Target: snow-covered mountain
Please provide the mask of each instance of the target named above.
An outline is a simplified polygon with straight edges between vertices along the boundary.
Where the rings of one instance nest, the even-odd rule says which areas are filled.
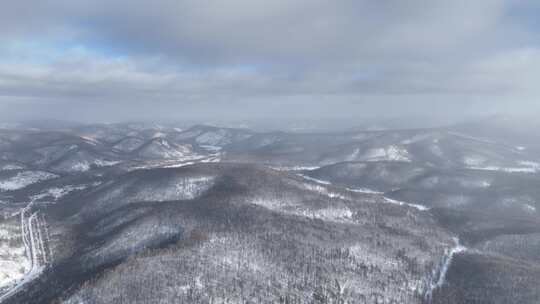
[[[425,129],[332,131],[327,133],[259,132],[245,129],[141,123],[49,126],[45,128],[18,126],[0,131],[0,303],[420,303],[539,303],[540,264],[538,257],[540,225],[540,153],[534,136],[512,128],[511,124],[480,121],[470,124]]]

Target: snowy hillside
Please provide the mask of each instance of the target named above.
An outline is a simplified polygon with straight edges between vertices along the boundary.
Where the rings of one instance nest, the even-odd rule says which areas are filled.
[[[540,150],[527,137],[513,137],[500,130],[495,133],[486,128],[457,126],[408,130],[359,130],[310,133],[276,131],[260,132],[245,129],[144,123],[86,125],[46,129],[32,128],[0,130],[0,304],[65,303],[357,303],[457,304],[466,303],[537,304],[540,299],[538,257],[540,225]]]

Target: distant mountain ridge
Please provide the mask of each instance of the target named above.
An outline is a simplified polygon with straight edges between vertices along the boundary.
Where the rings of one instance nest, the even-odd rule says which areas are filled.
[[[536,287],[540,277],[537,253],[540,228],[540,147],[534,135],[511,122],[483,121],[435,128],[376,130],[357,130],[314,132],[261,131],[200,125],[192,127],[147,123],[97,124],[38,129],[23,127],[0,130],[0,266],[0,303],[146,303],[158,300],[165,303],[216,303],[237,302],[270,303],[496,303],[538,303],[540,292]]]

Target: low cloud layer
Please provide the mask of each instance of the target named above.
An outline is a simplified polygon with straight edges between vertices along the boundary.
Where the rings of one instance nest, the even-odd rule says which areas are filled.
[[[41,1],[22,0],[3,5],[0,16],[0,118],[64,118],[67,112],[72,120],[168,119],[229,117],[235,119],[248,116],[299,117],[359,117],[413,115],[449,115],[507,113],[540,113],[540,89],[536,82],[540,75],[540,5],[535,1],[483,0],[430,1],[360,0],[351,1],[285,0],[176,1],[170,0],[145,1],[63,0]]]

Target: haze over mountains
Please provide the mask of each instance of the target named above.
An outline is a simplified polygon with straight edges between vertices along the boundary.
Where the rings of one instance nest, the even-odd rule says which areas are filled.
[[[3,1],[0,11],[0,304],[267,303],[312,304],[540,304],[540,85],[540,1],[536,0],[226,0],[19,0]]]
[[[199,125],[132,123],[73,125],[69,124],[23,124],[7,126],[0,133],[0,303],[538,303],[540,275],[540,142],[537,134],[509,119],[492,118],[445,126],[422,128],[348,128],[344,131],[267,131]]]

